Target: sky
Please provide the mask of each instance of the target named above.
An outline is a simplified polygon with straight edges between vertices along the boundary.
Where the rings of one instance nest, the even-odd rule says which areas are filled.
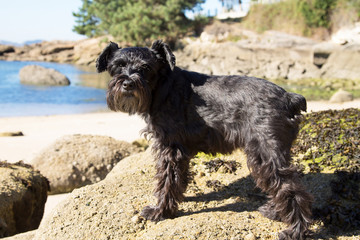
[[[75,24],[75,18],[72,14],[73,12],[77,12],[82,5],[82,0],[6,0],[2,2],[0,9],[0,40],[8,41],[17,43],[21,43],[32,40],[45,40],[49,41],[54,40],[78,40],[86,37],[73,32],[72,30]],[[204,14],[210,12],[213,16],[216,8],[221,9],[221,4],[219,0],[206,0],[206,3],[202,6]]]
[[[22,43],[29,40],[78,40],[85,37],[72,31],[73,27],[75,24],[75,19],[72,14],[72,12],[77,12],[82,4],[81,0],[8,0],[2,2],[0,9],[0,40]]]

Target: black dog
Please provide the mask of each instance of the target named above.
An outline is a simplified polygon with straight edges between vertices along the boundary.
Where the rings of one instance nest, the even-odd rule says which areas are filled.
[[[243,148],[247,155],[248,166],[256,182],[256,185],[269,195],[269,201],[259,209],[263,215],[271,219],[281,220],[291,226],[278,235],[280,239],[303,239],[311,220],[311,208],[312,196],[306,192],[300,181],[297,170],[291,163],[290,148],[298,132],[298,125],[301,120],[301,110],[306,111],[306,101],[303,96],[293,93],[289,93],[280,87],[265,80],[246,76],[210,76],[199,73],[186,71],[175,66],[175,58],[168,45],[160,41],[155,41],[150,49],[135,47],[120,49],[116,43],[110,43],[103,51],[97,60],[97,72],[108,71],[112,77],[107,94],[107,104],[111,110],[141,115],[147,123],[146,133],[151,135],[154,140],[153,148],[157,157],[156,167],[157,171],[156,178],[158,182],[155,192],[158,201],[156,206],[148,206],[143,209],[142,214],[145,218],[156,221],[166,218],[174,217],[189,182],[189,160],[200,151],[207,153],[229,153],[238,148]]]

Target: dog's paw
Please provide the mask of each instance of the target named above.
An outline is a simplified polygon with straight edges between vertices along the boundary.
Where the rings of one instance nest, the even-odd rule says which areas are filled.
[[[155,221],[160,221],[165,219],[163,215],[163,212],[159,207],[155,206],[148,206],[144,207],[141,213],[141,216],[148,220]]]
[[[308,240],[313,239],[314,236],[312,232],[308,231],[302,232],[293,231],[288,229],[283,231],[278,234],[278,239],[281,240]]]

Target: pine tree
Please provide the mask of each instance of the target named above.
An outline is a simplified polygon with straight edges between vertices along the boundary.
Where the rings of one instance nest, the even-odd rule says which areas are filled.
[[[87,0],[83,0],[83,5],[79,12],[73,15],[78,18],[74,31],[84,35],[92,34],[96,35],[107,34],[114,36],[117,40],[129,43],[133,45],[142,45],[150,42],[155,39],[163,39],[169,42],[173,42],[179,37],[185,34],[192,27],[192,21],[185,17],[185,10],[191,10],[198,4],[205,0],[95,0],[91,1]]]
[[[98,21],[92,12],[90,8],[89,8],[93,1],[89,0],[83,0],[83,6],[80,8],[78,13],[73,13],[73,16],[77,18],[76,22],[77,24],[78,25],[74,26],[73,31],[78,33],[82,35],[85,35],[89,37],[92,37],[96,35],[96,26],[98,23]]]

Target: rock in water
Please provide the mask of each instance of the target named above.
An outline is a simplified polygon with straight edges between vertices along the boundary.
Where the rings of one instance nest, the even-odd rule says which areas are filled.
[[[22,68],[19,73],[20,78],[20,82],[23,84],[40,85],[58,86],[70,85],[70,81],[66,76],[59,72],[54,69],[42,67],[43,66],[33,65],[29,65]]]
[[[12,236],[18,233],[29,231],[37,228],[38,227],[43,216],[45,204],[47,199],[47,192],[49,189],[49,184],[47,179],[41,175],[38,171],[34,171],[31,166],[21,162],[14,164],[8,163],[4,161],[0,161],[0,237]]]
[[[82,135],[79,134],[75,135],[70,135],[62,137],[42,151],[41,153],[34,158],[32,162],[35,168],[50,180],[51,194],[69,192],[76,188],[97,182],[103,179],[120,160],[125,157],[138,150],[138,148],[131,144],[123,141],[119,141],[107,136],[102,136]]]

